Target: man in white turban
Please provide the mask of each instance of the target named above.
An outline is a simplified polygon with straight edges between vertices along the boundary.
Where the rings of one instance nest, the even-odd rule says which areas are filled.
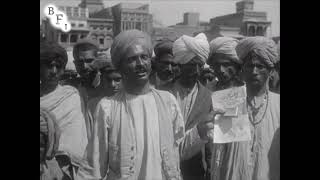
[[[212,109],[211,92],[207,89],[199,82],[200,70],[205,64],[209,54],[209,44],[206,37],[203,33],[201,33],[195,37],[192,37],[184,35],[178,39],[173,44],[173,55],[174,57],[173,62],[179,65],[181,73],[170,92],[174,94],[178,101],[183,117],[185,125],[185,130],[187,131],[198,125],[200,122],[204,121],[204,117],[211,113],[215,113]],[[204,179],[205,175],[204,150],[204,145],[209,141],[201,141],[198,139],[194,138],[194,142],[199,144],[190,155],[181,159],[181,170],[184,180],[198,179],[200,180]],[[200,127],[198,130],[200,134],[204,132]]]
[[[216,90],[226,89],[231,87],[244,85],[243,84],[240,80],[240,75],[239,75],[241,68],[242,62],[238,57],[235,49],[238,43],[238,40],[230,37],[217,37],[210,42],[210,54],[207,62],[214,71],[215,74],[218,80],[216,87],[215,91]]]
[[[228,146],[227,150],[221,152],[225,154],[222,163],[217,162],[218,167],[214,169],[210,180],[237,180],[241,179],[250,180],[280,180],[280,95],[269,91],[268,86],[269,77],[278,59],[276,44],[270,39],[263,37],[249,37],[240,41],[236,48],[239,59],[243,62],[242,69],[242,76],[246,84],[247,96],[247,110],[249,115],[251,134],[251,140],[234,143]]]
[[[229,37],[217,37],[210,42],[210,54],[207,62],[214,71],[215,74],[218,79],[218,82],[216,86],[214,91],[218,91],[223,90],[230,88],[242,86],[245,84],[240,80],[240,74],[242,62],[238,57],[236,51],[236,47],[239,41],[236,39]],[[210,177],[210,176],[217,177],[217,174],[221,174],[222,177],[224,177],[224,167],[227,165],[225,159],[229,159],[232,155],[230,149],[233,149],[238,142],[232,142],[230,143],[211,143],[206,145],[206,159],[208,166],[207,176]]]

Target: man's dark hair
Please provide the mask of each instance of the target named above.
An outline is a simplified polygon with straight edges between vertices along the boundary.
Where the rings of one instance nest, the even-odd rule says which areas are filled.
[[[97,54],[99,50],[98,44],[97,46],[92,40],[84,40],[80,41],[76,44],[74,45],[73,50],[73,56],[76,61],[79,57],[78,58],[79,52],[80,51],[82,51],[95,50]]]
[[[53,42],[42,41],[44,42],[40,42],[40,61],[45,60],[57,60],[61,61],[64,69],[65,69],[66,65],[68,61],[68,58],[66,50],[57,43]]]

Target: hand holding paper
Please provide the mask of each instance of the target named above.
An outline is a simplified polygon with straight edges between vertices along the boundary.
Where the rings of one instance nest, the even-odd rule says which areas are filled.
[[[207,115],[205,120],[201,121],[197,126],[199,135],[201,139],[206,140],[210,140],[212,141],[213,136],[211,132],[213,131],[214,127],[214,125],[215,117],[220,114],[224,114],[225,113],[222,109],[218,109],[220,110],[212,111]]]
[[[225,113],[221,116],[216,118],[214,125],[213,136],[213,143],[225,143],[241,141],[247,141],[251,139],[250,128],[250,124],[247,110],[246,105],[246,91],[245,86],[241,87],[235,87],[228,89],[217,91],[212,94],[213,108],[216,109],[224,109]]]

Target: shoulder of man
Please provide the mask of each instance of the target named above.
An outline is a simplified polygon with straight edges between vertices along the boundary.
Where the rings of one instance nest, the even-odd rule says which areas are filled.
[[[118,92],[112,96],[108,97],[106,96],[102,98],[100,98],[100,99],[97,103],[97,105],[103,106],[107,106],[110,107],[112,103],[113,104],[115,102],[121,102],[123,101],[124,95],[120,90],[119,92]]]
[[[274,112],[280,113],[280,94],[275,93],[271,91],[269,91],[268,93],[269,98],[268,98],[270,102],[269,103]]]
[[[280,94],[272,92],[273,91],[269,91],[269,95],[272,100],[280,102]]]
[[[73,93],[79,94],[79,90],[76,88],[70,85],[63,85],[62,87],[63,91],[70,93],[74,94]]]
[[[153,90],[159,94],[162,99],[163,97],[163,99],[168,101],[172,101],[172,97],[174,100],[175,98],[173,95],[173,94],[166,90],[156,89],[154,88]]]

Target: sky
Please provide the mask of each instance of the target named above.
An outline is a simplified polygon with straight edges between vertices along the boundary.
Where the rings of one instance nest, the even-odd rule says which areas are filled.
[[[122,2],[146,3],[150,4],[150,12],[153,16],[154,21],[159,22],[165,26],[175,25],[176,24],[183,21],[183,13],[188,12],[196,12],[200,13],[200,20],[209,22],[210,19],[219,16],[228,14],[235,13],[236,9],[235,3],[241,0],[103,0],[105,7],[109,7]],[[280,36],[280,0],[254,0],[254,11],[263,11],[267,12],[267,19],[272,22],[271,27],[268,32],[269,36]],[[77,6],[82,0],[40,0],[40,18],[44,17],[43,13],[43,9],[46,4],[51,3],[58,6],[61,5]]]

